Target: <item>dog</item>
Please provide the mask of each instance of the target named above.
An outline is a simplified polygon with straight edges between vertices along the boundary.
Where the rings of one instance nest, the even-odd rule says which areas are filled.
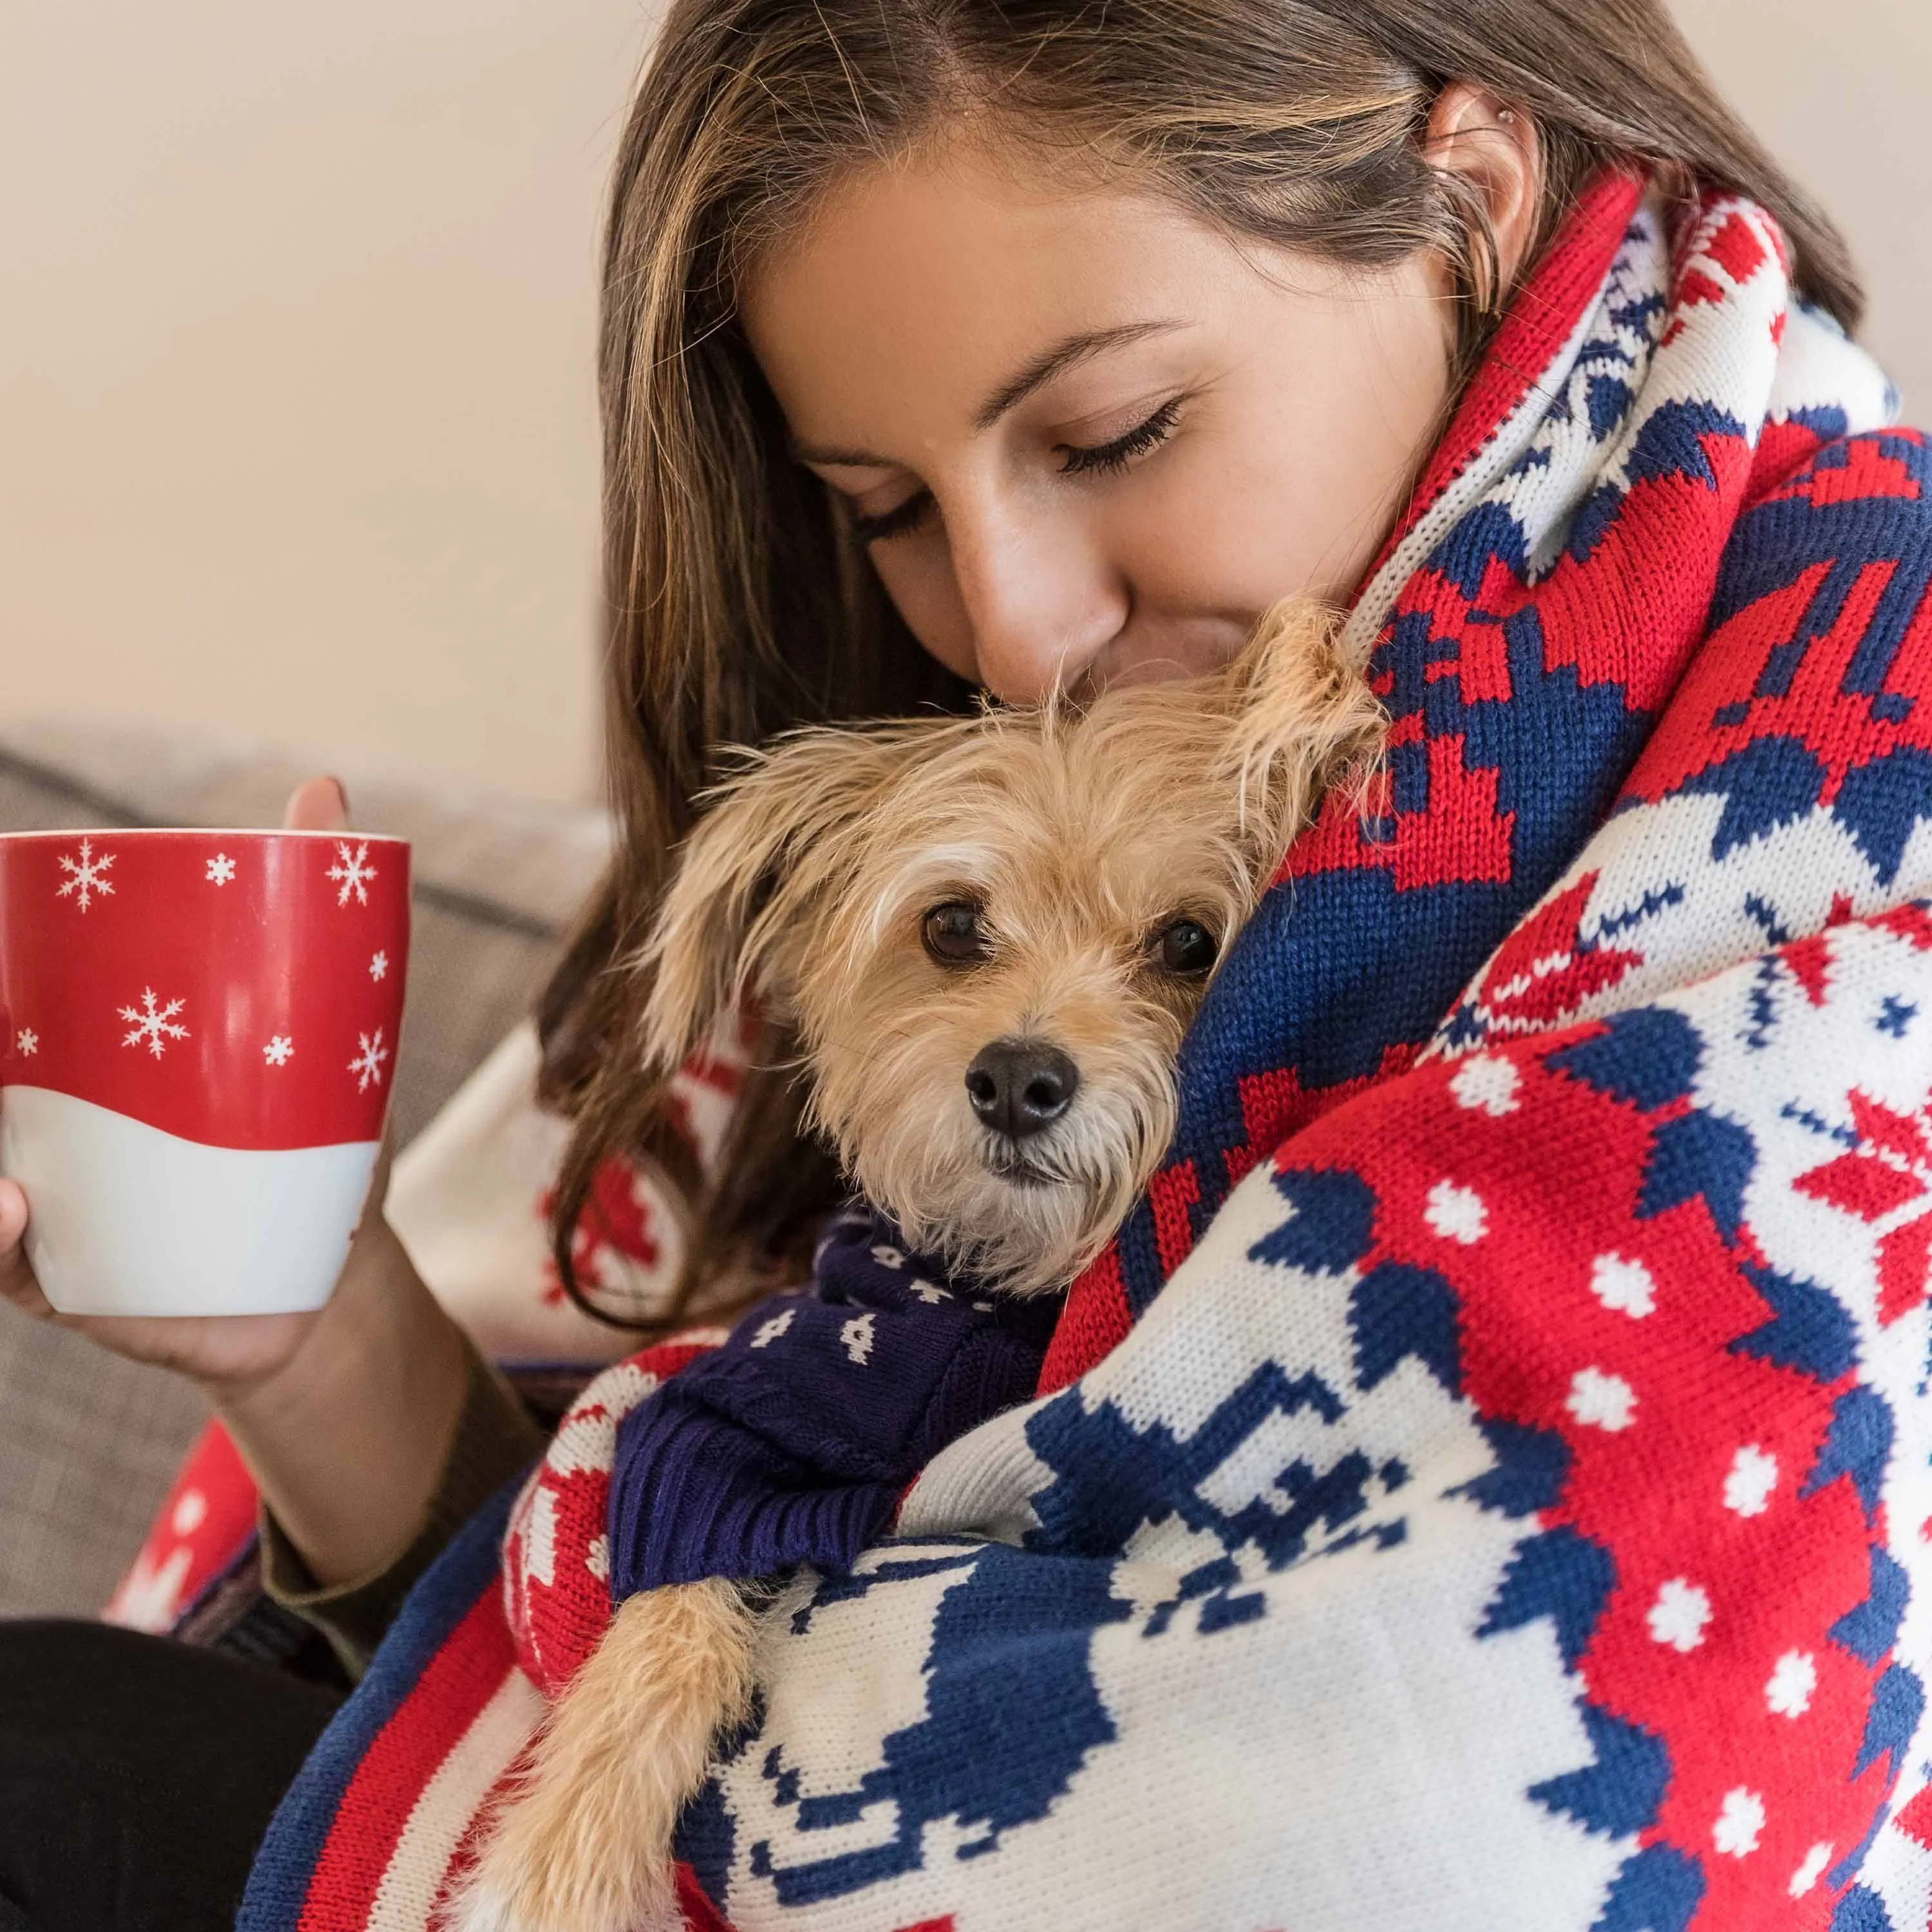
[[[894,1219],[912,1246],[1008,1295],[1062,1288],[1098,1253],[1150,1178],[1176,1126],[1175,1060],[1219,961],[1332,781],[1373,760],[1384,718],[1360,673],[1343,660],[1329,614],[1295,602],[1271,610],[1238,658],[1211,676],[955,717],[799,730],[742,759],[687,840],[642,962],[653,979],[646,1016],[646,1059],[661,1077],[676,1068],[722,1015],[749,1000],[791,1029],[810,1082],[808,1122],[831,1143],[857,1192]],[[745,1721],[752,1703],[755,1608],[737,1579],[713,1578],[632,1595],[552,1713],[520,1783],[498,1814],[452,1921],[464,1932],[650,1932],[682,1923],[672,1892],[671,1837],[680,1811],[706,1779],[716,1737]]]

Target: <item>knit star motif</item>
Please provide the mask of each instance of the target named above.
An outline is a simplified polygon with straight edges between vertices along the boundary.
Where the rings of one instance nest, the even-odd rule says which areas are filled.
[[[1880,1322],[1888,1326],[1923,1302],[1932,1283],[1932,1137],[1928,1137],[1926,1109],[1914,1115],[1902,1114],[1854,1089],[1850,1096],[1858,1143],[1854,1149],[1796,1178],[1796,1190],[1869,1224],[1893,1220],[1877,1244]]]

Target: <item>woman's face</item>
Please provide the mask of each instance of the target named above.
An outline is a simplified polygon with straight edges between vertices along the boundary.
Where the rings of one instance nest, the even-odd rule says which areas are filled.
[[[1290,592],[1347,602],[1402,506],[1448,406],[1453,323],[1447,270],[1431,254],[1369,272],[1234,242],[1170,203],[1137,194],[1072,191],[962,142],[924,164],[870,169],[834,191],[801,236],[764,262],[746,293],[745,325],[804,461],[849,502],[878,574],[915,636],[942,663],[1008,701],[1101,682],[1190,675],[1226,660],[1267,607]]]

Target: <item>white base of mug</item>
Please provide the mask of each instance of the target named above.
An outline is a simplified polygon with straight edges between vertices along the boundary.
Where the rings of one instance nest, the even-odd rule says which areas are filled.
[[[333,1290],[365,1197],[380,1144],[374,1141],[287,1150],[234,1150],[194,1143],[74,1096],[30,1086],[8,1086],[0,1096],[0,1174],[20,1183],[29,1200],[27,1255],[47,1300],[62,1314],[178,1316],[308,1312],[322,1306]]]

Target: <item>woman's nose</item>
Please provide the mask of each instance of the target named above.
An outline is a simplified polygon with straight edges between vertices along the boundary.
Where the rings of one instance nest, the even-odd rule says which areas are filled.
[[[947,529],[958,591],[971,633],[977,680],[994,698],[1008,703],[1025,703],[1043,697],[1058,684],[1075,688],[1128,620],[1132,601],[1126,580],[1088,532],[1037,514],[1007,516],[990,507],[966,518],[949,514]]]

